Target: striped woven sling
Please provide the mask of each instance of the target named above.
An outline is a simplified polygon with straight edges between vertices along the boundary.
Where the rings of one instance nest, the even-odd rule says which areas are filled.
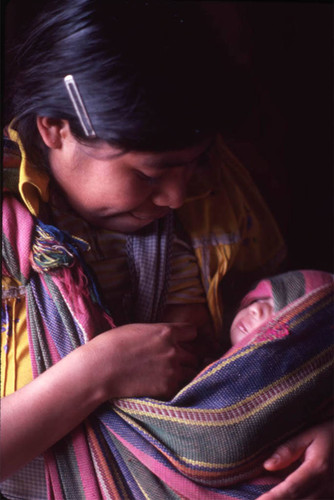
[[[48,494],[50,499],[187,499],[191,500],[254,499],[277,484],[277,480],[264,473],[261,464],[277,444],[319,418],[331,403],[333,372],[333,285],[325,285],[301,297],[283,309],[267,324],[259,329],[247,343],[238,344],[218,360],[206,368],[169,402],[143,398],[120,399],[105,403],[71,433],[45,453]],[[25,289],[28,307],[28,330],[34,378],[71,351],[114,324],[98,302],[94,285],[82,264],[78,248],[81,244],[60,232],[54,232],[48,248],[59,255],[57,267],[47,270],[39,265],[37,255],[41,258],[43,242],[49,236],[48,227],[33,218],[25,208],[11,195],[6,195],[3,207],[3,271],[18,280]],[[48,259],[46,247],[44,258]]]

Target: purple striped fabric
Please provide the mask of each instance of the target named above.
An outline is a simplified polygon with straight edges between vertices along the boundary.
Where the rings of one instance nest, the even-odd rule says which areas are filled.
[[[228,499],[255,499],[278,482],[263,471],[262,463],[278,443],[317,419],[331,402],[333,373],[333,278],[328,283],[307,292],[279,311],[269,323],[261,327],[245,342],[236,345],[221,358],[206,368],[168,403],[141,397],[107,402],[78,427],[45,454],[47,484],[49,499],[138,499],[157,498],[203,500]],[[73,258],[69,268],[63,262],[49,271],[38,266],[31,250],[38,234],[35,229],[38,224],[13,196],[5,195],[3,211],[3,256],[4,272],[19,280],[25,286],[28,308],[28,325],[34,376],[38,375],[71,351],[113,325],[112,320],[98,303],[92,283],[75,251],[75,243],[57,242],[65,247]],[[53,257],[52,244],[48,250]]]

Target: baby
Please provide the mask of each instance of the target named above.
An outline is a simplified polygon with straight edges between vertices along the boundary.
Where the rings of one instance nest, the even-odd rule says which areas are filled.
[[[268,321],[273,318],[276,313],[299,298],[313,290],[321,286],[329,283],[333,283],[333,275],[322,271],[317,271],[310,270],[306,271],[291,271],[259,282],[243,299],[239,309],[232,323],[230,330],[230,338],[233,346]]]

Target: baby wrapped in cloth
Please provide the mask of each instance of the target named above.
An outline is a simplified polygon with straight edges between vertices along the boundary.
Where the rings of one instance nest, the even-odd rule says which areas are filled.
[[[228,498],[256,498],[274,485],[276,480],[263,472],[262,463],[274,448],[288,437],[322,418],[331,408],[333,389],[333,275],[318,271],[297,271],[283,274],[260,282],[242,301],[241,308],[245,308],[252,302],[269,298],[273,299],[274,309],[271,319],[246,335],[221,358],[206,368],[170,402],[166,403],[148,399],[130,399],[115,401],[113,418],[102,418],[110,433],[111,439],[121,451],[132,474],[143,485],[150,486],[146,491],[164,492],[167,498],[209,499]],[[127,422],[128,426],[119,425],[121,421]]]

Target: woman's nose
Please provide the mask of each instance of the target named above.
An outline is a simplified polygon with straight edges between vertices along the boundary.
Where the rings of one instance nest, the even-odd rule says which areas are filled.
[[[179,167],[178,172],[166,177],[156,188],[152,195],[152,201],[156,206],[167,207],[174,209],[180,208],[183,205],[186,198],[187,186],[190,177],[183,172],[181,172]]]

